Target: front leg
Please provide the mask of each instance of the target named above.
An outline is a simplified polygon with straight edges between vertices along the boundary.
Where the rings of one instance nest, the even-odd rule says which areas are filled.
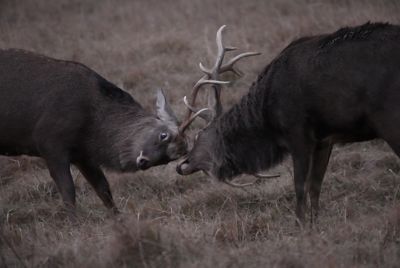
[[[291,152],[292,156],[294,172],[294,184],[296,196],[296,215],[300,223],[303,224],[305,221],[305,215],[307,195],[308,194],[306,184],[310,175],[312,168],[313,152],[314,144],[301,136],[297,136],[295,141],[293,143]]]
[[[320,143],[316,146],[314,151],[313,160],[312,171],[310,177],[310,189],[311,213],[311,222],[314,223],[318,216],[319,208],[319,198],[321,190],[321,185],[327,168],[333,145],[329,142],[324,143]]]

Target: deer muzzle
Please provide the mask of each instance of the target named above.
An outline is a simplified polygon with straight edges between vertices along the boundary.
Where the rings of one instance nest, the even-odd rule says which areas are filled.
[[[187,175],[191,174],[195,172],[195,170],[193,170],[191,165],[190,164],[188,160],[188,158],[186,158],[183,160],[177,165],[176,170],[178,174],[183,175]]]
[[[139,169],[144,170],[150,167],[149,165],[150,161],[147,157],[143,155],[143,151],[141,151],[139,156],[138,156],[136,160],[136,164]]]

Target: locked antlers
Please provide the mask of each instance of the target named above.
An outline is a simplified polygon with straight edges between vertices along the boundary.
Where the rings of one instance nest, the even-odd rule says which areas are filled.
[[[237,50],[235,47],[224,47],[222,40],[222,33],[226,26],[222,25],[217,32],[216,40],[218,51],[214,66],[211,68],[207,68],[201,63],[198,65],[204,74],[193,87],[189,100],[185,95],[184,102],[188,110],[187,114],[185,119],[179,128],[181,134],[185,133],[184,132],[197,117],[201,117],[209,123],[221,114],[223,110],[220,98],[220,96],[222,85],[231,83],[228,81],[219,81],[219,75],[229,71],[239,75],[242,73],[237,69],[235,68],[234,64],[243,58],[261,54],[257,52],[248,52],[242,53],[230,59],[227,63],[223,64],[224,57],[226,52]],[[195,104],[199,91],[204,85],[212,85],[212,89],[209,91],[208,98],[208,108],[196,108]]]

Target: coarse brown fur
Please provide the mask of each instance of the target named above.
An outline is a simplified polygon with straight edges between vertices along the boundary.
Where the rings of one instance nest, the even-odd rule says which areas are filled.
[[[185,139],[177,131],[177,122],[163,94],[160,90],[157,97],[157,116],[148,112],[126,92],[118,88],[84,65],[74,62],[57,60],[30,52],[22,50],[9,49],[0,51],[0,154],[13,156],[23,154],[42,157],[46,162],[51,175],[56,183],[65,203],[71,207],[75,207],[75,189],[70,170],[70,164],[76,165],[94,188],[107,207],[116,210],[109,186],[101,167],[119,171],[134,171],[166,163],[177,158],[186,151]]]
[[[248,94],[229,110],[214,121],[210,126],[200,133],[197,141],[188,156],[177,168],[178,172],[185,175],[201,170],[222,180],[230,179],[239,174],[253,174],[271,167],[281,162],[286,154],[290,154],[293,160],[295,188],[297,199],[296,215],[304,222],[306,197],[310,194],[312,214],[318,215],[318,203],[322,180],[328,163],[332,148],[335,143],[357,142],[380,138],[386,141],[396,154],[400,157],[400,133],[398,127],[400,120],[400,26],[380,23],[368,23],[360,26],[341,29],[332,34],[302,38],[289,45],[265,68],[251,88]]]

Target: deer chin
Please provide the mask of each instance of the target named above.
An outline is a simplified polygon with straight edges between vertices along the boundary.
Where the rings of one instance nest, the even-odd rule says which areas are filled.
[[[185,158],[180,162],[179,162],[176,168],[177,173],[184,176],[189,175],[196,172],[198,170],[194,170],[188,162],[188,160],[189,159]]]
[[[177,173],[181,175],[189,175],[197,172],[202,171],[208,174],[209,173],[208,169],[203,168],[202,166],[197,164],[193,165],[193,163],[189,162],[189,160],[186,156],[184,159],[180,161],[176,168]]]

